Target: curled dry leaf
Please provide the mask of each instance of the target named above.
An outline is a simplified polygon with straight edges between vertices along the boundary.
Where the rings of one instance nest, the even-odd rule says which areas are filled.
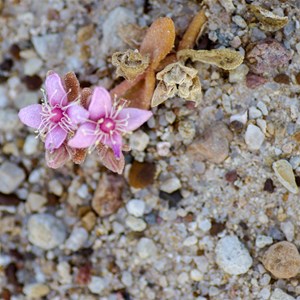
[[[201,87],[200,81],[198,76],[198,72],[196,69],[184,66],[182,63],[178,62],[169,65],[163,70],[157,74],[157,79],[160,81],[155,90],[153,96],[151,106],[154,107],[162,103],[168,99],[173,97],[177,95],[185,100],[194,101],[197,106],[202,98]]]
[[[46,150],[45,157],[48,167],[55,169],[62,167],[65,163],[69,161],[72,156],[71,149],[64,143],[62,146],[57,149],[53,150],[55,151]]]
[[[177,58],[185,60],[189,58],[193,61],[198,61],[214,65],[226,70],[232,70],[236,68],[243,62],[244,58],[238,51],[227,49],[200,50],[195,50],[185,49],[187,50],[182,50],[177,53]]]
[[[284,27],[288,22],[288,17],[283,17],[279,16],[268,10],[256,5],[249,5],[249,7],[251,11],[260,22],[261,24],[261,28],[266,31],[276,31]]]
[[[113,54],[112,59],[112,64],[117,68],[116,72],[118,76],[123,77],[127,80],[130,81],[134,80],[137,76],[143,73],[149,65],[149,57],[148,55],[144,56],[137,50],[128,50],[125,52],[117,52]]]
[[[149,109],[155,85],[155,70],[159,65],[159,64],[173,48],[175,37],[175,27],[173,22],[170,18],[164,17],[166,18],[161,18],[154,21],[147,31],[146,35],[141,45],[140,50],[141,55],[146,56],[148,55],[150,59],[150,64],[143,74],[140,75],[132,81],[124,81],[113,89],[111,91],[111,97],[121,97],[129,101],[129,106],[142,109]]]

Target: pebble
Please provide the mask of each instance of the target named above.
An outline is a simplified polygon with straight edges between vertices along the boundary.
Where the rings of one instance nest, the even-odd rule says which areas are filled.
[[[44,297],[50,292],[50,288],[46,285],[41,283],[32,283],[34,284],[29,284],[24,286],[23,291],[26,296],[31,299],[39,299],[42,297]]]
[[[56,61],[57,57],[60,52],[60,50],[62,43],[61,35],[59,34],[46,34],[48,35],[40,36],[33,36],[31,40],[34,47],[36,51],[40,56],[42,59],[52,61],[50,60]]]
[[[125,221],[126,224],[131,230],[135,231],[140,232],[146,229],[147,225],[144,220],[131,216],[128,216]]]
[[[265,103],[261,101],[260,100],[257,104],[257,106],[261,111],[264,116],[267,116],[268,115],[268,111],[267,107]]]
[[[124,271],[122,274],[121,280],[124,285],[128,287],[132,286],[133,282],[133,279],[131,273],[127,271]]]
[[[291,165],[287,160],[282,159],[273,163],[272,166],[276,176],[279,181],[286,189],[292,193],[297,194],[299,190],[297,185],[296,182],[295,177],[292,166]]]
[[[232,275],[238,275],[246,273],[252,265],[253,261],[246,248],[239,240],[236,236],[225,236],[218,241],[216,248],[216,261],[220,268],[226,272]]]
[[[101,295],[102,293],[102,292],[106,286],[106,283],[104,279],[100,277],[96,276],[91,276],[91,279],[88,285],[88,287],[91,292],[95,294]]]
[[[28,238],[31,243],[45,250],[49,250],[54,248],[62,244],[66,237],[66,230],[65,226],[62,221],[53,216],[49,214],[44,213],[42,214],[37,214],[33,215],[29,218],[28,225]]]
[[[275,288],[275,289],[271,295],[270,300],[295,300],[295,298],[289,295],[280,289],[279,288]]]
[[[294,231],[294,226],[292,222],[290,221],[286,221],[288,222],[284,222],[280,224],[280,228],[285,235],[286,239],[290,242],[293,241],[295,232]]]
[[[198,221],[198,226],[200,230],[204,232],[208,232],[211,229],[212,225],[210,220],[208,219],[203,219]]]
[[[246,22],[241,16],[237,15],[236,15],[232,17],[232,21],[240,27],[242,28],[246,28],[247,27],[247,23]]]
[[[264,267],[269,271],[276,277],[285,279],[293,277],[297,275],[300,270],[300,256],[298,251],[295,245],[291,243],[286,241],[282,241],[272,245],[264,254],[262,260]]]
[[[118,32],[121,27],[127,24],[135,24],[136,21],[134,12],[126,8],[122,7],[117,7],[110,12],[106,17],[106,19],[102,25],[103,35],[101,43],[101,48],[100,50],[104,56],[113,51],[113,50],[122,51],[125,45],[121,38],[119,37]]]
[[[1,177],[0,184],[0,192],[4,193],[5,194],[10,194],[15,191],[18,187],[24,180],[26,176],[24,170],[19,167],[13,163],[6,161],[0,166],[0,179]]]
[[[97,221],[97,218],[94,212],[90,211],[84,215],[81,220],[82,225],[87,231],[91,231],[95,226]]]
[[[41,59],[33,57],[27,60],[24,65],[24,74],[27,75],[33,75],[37,73],[41,68],[43,64],[43,61]]]
[[[160,190],[167,193],[172,193],[181,188],[181,184],[180,180],[176,177],[172,177],[164,181],[160,186]]]
[[[60,283],[65,284],[69,284],[72,282],[71,267],[69,263],[65,261],[63,261],[58,264],[57,265],[57,270],[59,277],[59,279]]]
[[[189,236],[191,237],[187,237],[183,242],[183,245],[186,246],[192,246],[196,244],[197,244],[198,240],[196,236]]]
[[[28,155],[32,155],[36,153],[37,153],[39,142],[39,140],[33,135],[28,135],[25,140],[25,142],[23,148],[24,154]]]
[[[50,192],[57,196],[61,196],[63,192],[63,187],[59,180],[55,179],[53,179],[49,181],[48,186]]]
[[[143,151],[145,150],[150,140],[149,136],[144,132],[140,130],[137,131],[130,135],[129,145],[132,150]]]
[[[262,116],[262,112],[260,110],[253,106],[252,105],[249,109],[249,118],[252,119],[260,118]]]
[[[229,71],[229,82],[233,83],[244,82],[247,74],[248,74],[249,70],[248,66],[244,64],[241,64],[241,65],[234,69]]]
[[[207,160],[214,163],[220,163],[228,157],[229,153],[229,145],[232,140],[233,136],[231,132],[224,123],[219,123],[213,124],[208,128],[204,132],[203,137],[199,139],[194,141],[191,145],[189,145],[187,149],[187,153],[193,161],[200,160],[200,161]]]
[[[85,243],[88,239],[88,235],[89,237],[87,230],[81,227],[75,227],[67,240],[65,244],[65,248],[70,250],[74,252],[75,251],[77,251],[84,246]]]
[[[190,276],[193,281],[200,281],[202,280],[204,276],[203,275],[200,271],[196,269],[192,269],[190,273]]]
[[[135,217],[142,217],[144,215],[145,209],[145,202],[143,200],[135,199],[131,199],[126,205],[127,210],[129,214],[133,215]]]
[[[39,194],[35,193],[29,193],[27,199],[27,204],[32,212],[36,212],[40,211],[43,206],[47,203],[47,198]]]
[[[170,150],[171,144],[168,142],[158,142],[156,146],[157,148],[157,152],[159,156],[168,156],[170,154]]]
[[[232,121],[237,121],[243,124],[244,126],[247,122],[248,118],[248,112],[247,109],[244,113],[232,115],[230,118],[230,123],[234,122]]]
[[[251,150],[259,150],[262,145],[264,141],[265,136],[264,135],[260,128],[252,124],[249,124],[246,131],[245,136],[245,141],[250,151]]]
[[[137,252],[140,257],[140,258],[144,259],[149,257],[151,256],[155,256],[157,252],[157,248],[155,244],[152,239],[143,237],[143,238],[140,239],[137,245]]]
[[[256,238],[256,239],[255,243],[256,247],[260,248],[264,248],[264,247],[273,243],[273,238],[268,236],[262,235],[258,235]]]
[[[19,130],[21,127],[22,126],[20,121],[19,120],[18,115],[16,111],[12,109],[1,109],[0,112],[0,131],[5,132],[13,132]]]

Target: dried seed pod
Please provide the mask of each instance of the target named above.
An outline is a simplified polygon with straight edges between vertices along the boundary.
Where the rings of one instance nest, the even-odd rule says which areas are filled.
[[[117,52],[112,55],[112,64],[117,68],[116,72],[118,77],[123,77],[127,80],[131,81],[135,79],[136,77],[144,72],[149,65],[149,55],[142,56],[138,50],[131,50],[131,49],[124,52]]]
[[[74,72],[69,72],[67,73],[66,73],[63,79],[66,87],[66,91],[68,92],[68,101],[73,101],[78,100],[80,93],[80,85],[78,80]]]
[[[198,105],[202,98],[201,85],[198,75],[198,71],[196,69],[184,66],[181,62],[176,62],[165,67],[165,69],[158,73],[156,77],[160,81],[155,90],[153,96],[151,106],[154,107],[162,103],[168,99],[173,97],[176,95],[186,100],[193,101]]]
[[[295,176],[291,165],[288,161],[282,159],[273,163],[272,167],[280,183],[292,193],[297,194],[299,190],[295,180]]]
[[[270,247],[265,253],[262,259],[263,264],[266,269],[272,273],[275,277],[284,279],[294,277],[297,275],[300,270],[300,256],[298,251],[295,245],[291,243],[286,241],[282,241],[275,244]]]
[[[276,31],[284,27],[288,22],[288,17],[283,17],[279,16],[268,10],[256,5],[249,5],[250,10],[261,23],[261,29],[262,29],[266,31]]]
[[[193,61],[198,61],[214,65],[226,70],[232,70],[238,67],[244,60],[244,56],[237,51],[232,50],[228,49],[224,49],[202,50],[192,50],[186,49],[188,50],[182,50],[177,53],[177,58],[185,60],[189,58]]]

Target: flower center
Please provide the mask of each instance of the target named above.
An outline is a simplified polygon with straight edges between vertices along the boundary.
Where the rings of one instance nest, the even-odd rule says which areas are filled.
[[[56,107],[57,108],[52,109],[51,114],[52,115],[50,119],[52,121],[55,123],[61,122],[60,121],[64,115],[63,112],[64,111],[60,108]]]
[[[109,133],[113,130],[114,130],[116,126],[115,122],[111,119],[109,118],[105,118],[101,124],[100,125],[100,129],[105,133]]]

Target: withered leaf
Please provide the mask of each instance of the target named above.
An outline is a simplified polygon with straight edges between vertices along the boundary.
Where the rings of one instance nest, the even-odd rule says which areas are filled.
[[[266,31],[276,31],[284,27],[288,22],[288,17],[283,17],[279,16],[268,10],[256,5],[249,5],[250,10],[261,23],[261,28]]]
[[[125,24],[118,29],[118,33],[121,39],[132,48],[134,49],[139,48],[142,42],[142,40],[145,35],[147,29],[144,27],[139,27],[138,25],[134,24]]]
[[[118,76],[123,77],[127,80],[131,81],[135,79],[136,77],[144,72],[149,65],[149,56],[144,56],[137,50],[128,50],[124,52],[117,52],[112,55],[112,64],[117,68],[116,72]]]
[[[198,61],[210,64],[215,65],[225,70],[232,70],[236,68],[243,62],[244,58],[238,51],[227,49],[200,50],[193,50],[188,49],[177,52],[177,58],[185,60],[189,58],[193,61]]]

